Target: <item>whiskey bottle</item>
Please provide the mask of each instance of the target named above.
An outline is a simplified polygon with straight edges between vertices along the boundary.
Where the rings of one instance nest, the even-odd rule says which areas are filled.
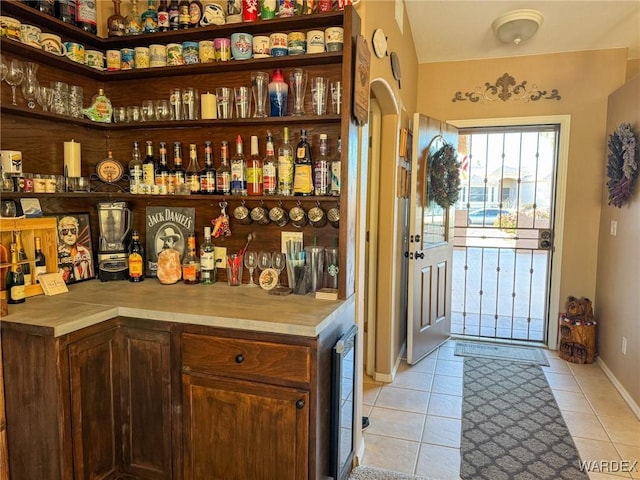
[[[289,196],[293,195],[293,183],[294,165],[293,148],[289,142],[289,131],[288,127],[284,127],[283,132],[283,140],[278,149],[277,177],[278,181],[278,195]]]
[[[108,37],[121,36],[125,36],[125,21],[124,17],[120,14],[120,8],[121,0],[112,0],[114,7],[114,13],[107,20],[107,25]]]
[[[200,279],[200,283],[208,285],[213,285],[216,281],[215,249],[214,245],[211,241],[211,227],[204,227],[204,240],[200,247],[200,266],[201,272]]]
[[[331,163],[330,172],[331,170],[331,179],[330,194],[334,196],[339,196],[341,192],[341,139],[342,138],[338,137],[337,149],[337,153],[332,162]]]
[[[181,142],[174,142],[173,155],[173,168],[170,174],[170,184],[173,189],[174,194],[177,190],[179,185],[184,184],[186,180],[186,173],[182,163],[182,146]]]
[[[225,195],[229,195],[231,190],[231,176],[229,162],[229,158],[228,141],[221,141],[221,164],[216,173],[216,190],[218,194]]]
[[[294,194],[298,196],[305,196],[312,195],[314,190],[313,177],[313,163],[311,151],[311,147],[307,139],[307,133],[306,129],[301,129],[299,142],[296,148],[296,152],[294,168]]]
[[[213,155],[211,141],[207,140],[205,143],[204,154],[205,152],[205,166],[200,175],[200,193],[207,194],[212,194],[216,193],[216,170],[213,161]]]
[[[148,0],[147,8],[148,9],[141,14],[141,19],[144,33],[153,33],[158,32],[158,15],[155,4],[155,0]]]
[[[138,35],[143,33],[143,26],[141,18],[138,9],[137,4],[137,0],[131,0],[131,10],[125,19],[125,31],[126,35]]]
[[[95,0],[76,0],[76,26],[87,32],[94,34],[97,34],[97,6]]]
[[[159,194],[165,194],[169,193],[170,177],[170,171],[168,167],[167,151],[167,147],[166,142],[160,142],[159,155],[159,162],[158,167],[155,173],[155,182]]]
[[[41,246],[41,237],[34,237],[35,247],[35,255],[34,253],[35,261],[35,270],[36,282],[39,283],[38,276],[47,273],[46,266],[46,257],[42,251]]]
[[[149,140],[146,143],[146,155],[144,160],[142,169],[143,177],[143,183],[149,186],[149,191],[151,191],[151,186],[155,185],[155,181],[156,161],[154,157],[153,146],[153,142]]]
[[[251,143],[250,156],[247,162],[247,194],[253,196],[258,196],[263,194],[263,164],[262,159],[259,154],[258,141],[258,136],[251,136]]]
[[[186,172],[186,183],[189,184],[191,193],[195,194],[200,192],[200,169],[197,158],[197,148],[196,144],[190,144],[189,155],[190,160]]]
[[[129,179],[130,193],[135,194],[141,193],[141,187],[143,180],[143,165],[140,159],[140,152],[138,142],[134,141],[133,145],[132,158],[128,165],[129,173]]]
[[[56,10],[56,17],[60,20],[64,22],[76,26],[76,5],[75,0],[57,0],[55,4]]]
[[[265,156],[263,160],[263,195],[276,195],[278,191],[277,180],[277,164],[274,151],[273,137],[270,131],[267,131]]]
[[[158,12],[158,30],[161,32],[169,31],[170,27],[169,12],[167,2],[167,0],[160,0],[160,5],[159,3],[157,14]]]
[[[18,255],[16,243],[11,243],[10,247],[11,255],[11,266],[7,273],[6,279],[7,303],[12,304],[25,303],[25,288],[24,275],[21,266],[18,262]]]
[[[330,177],[330,167],[331,163],[328,156],[328,149],[327,134],[320,134],[319,156],[314,165],[314,195],[329,195],[331,178]]]
[[[133,230],[132,233],[132,239],[128,251],[128,259],[129,281],[132,282],[139,282],[143,281],[145,277],[144,273],[145,263],[144,249],[139,240],[139,234],[137,230]]]
[[[22,238],[22,231],[14,231],[14,241],[16,244],[17,253],[18,257],[18,261],[24,263],[21,263],[21,270],[23,274],[24,278],[24,285],[28,286],[32,284],[31,279],[31,268],[28,262],[28,258],[23,245]]]
[[[243,196],[247,195],[247,176],[246,161],[243,152],[243,146],[242,137],[238,134],[236,141],[236,153],[231,161],[231,195]]]
[[[199,283],[200,271],[200,262],[199,258],[196,254],[196,241],[194,232],[188,235],[187,252],[182,262],[182,274],[183,282],[188,285],[191,285]]]

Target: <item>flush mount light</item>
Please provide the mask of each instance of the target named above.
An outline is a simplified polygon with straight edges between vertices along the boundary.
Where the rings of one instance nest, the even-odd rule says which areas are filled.
[[[543,16],[541,12],[531,9],[520,9],[505,13],[494,20],[492,24],[494,32],[498,39],[504,43],[517,45],[531,38],[537,31],[543,20]]]

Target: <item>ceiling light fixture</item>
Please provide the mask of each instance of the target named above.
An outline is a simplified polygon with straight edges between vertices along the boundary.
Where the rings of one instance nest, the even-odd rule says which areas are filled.
[[[543,16],[541,12],[531,9],[520,9],[508,12],[500,16],[493,21],[492,25],[494,32],[498,39],[504,43],[518,45],[523,42],[530,39],[537,31],[543,20]]]

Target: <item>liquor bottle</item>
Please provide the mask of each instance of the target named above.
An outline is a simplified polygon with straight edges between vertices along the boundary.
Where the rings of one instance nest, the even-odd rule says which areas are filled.
[[[155,185],[155,181],[156,161],[154,157],[153,146],[153,142],[149,140],[146,143],[146,155],[144,160],[142,169],[143,175],[143,183],[149,186],[149,192],[152,190],[150,186]]]
[[[341,139],[342,138],[338,137],[337,149],[337,153],[332,162],[331,163],[330,171],[331,173],[331,179],[330,194],[334,196],[339,196],[341,191]]]
[[[21,266],[18,262],[18,255],[16,243],[11,243],[10,247],[11,257],[11,266],[7,273],[6,277],[7,303],[12,304],[25,303],[25,286],[24,275]]]
[[[141,193],[141,185],[143,181],[143,165],[140,159],[140,152],[138,142],[134,140],[133,145],[132,158],[128,165],[129,173],[129,177],[130,193],[135,194]]]
[[[229,158],[228,141],[221,141],[221,164],[216,173],[216,190],[218,194],[225,195],[229,195],[231,190],[231,176],[229,162]]]
[[[169,26],[170,30],[178,30],[180,25],[179,22],[179,7],[178,0],[171,0],[168,8],[169,22]]]
[[[132,282],[140,282],[144,280],[145,276],[144,270],[145,266],[145,260],[144,249],[139,240],[139,234],[137,230],[132,230],[132,239],[128,251],[128,259],[129,281]]]
[[[250,155],[247,161],[247,194],[254,196],[263,195],[263,164],[262,159],[259,154],[258,141],[258,136],[251,136],[250,151]]]
[[[311,151],[311,147],[307,139],[307,134],[306,129],[301,129],[299,142],[296,149],[294,168],[294,194],[300,196],[305,196],[312,195],[314,190],[313,179],[313,163]]]
[[[203,6],[200,0],[191,0],[189,3],[189,28],[196,28],[200,26],[200,22],[203,16]]]
[[[129,13],[125,19],[125,31],[126,35],[138,35],[143,33],[143,26],[141,18],[138,9],[137,4],[137,0],[131,0],[131,9]]]
[[[179,29],[188,29],[190,25],[189,4],[189,0],[180,0],[178,5],[179,13],[178,19],[179,23]]]
[[[19,262],[25,262],[21,264],[21,268],[24,278],[24,285],[28,286],[32,284],[31,279],[31,269],[26,252],[25,252],[22,240],[22,231],[14,231],[14,241],[16,244],[17,253]]]
[[[147,6],[147,10],[141,14],[141,19],[144,33],[153,33],[158,32],[158,15],[155,4],[155,0],[148,0]]]
[[[168,9],[167,0],[160,0],[160,3],[158,7],[158,31],[163,32],[170,30],[169,10]]]
[[[289,142],[289,132],[288,127],[284,127],[283,132],[283,140],[278,149],[277,177],[278,179],[278,195],[289,196],[293,195],[293,177],[294,171],[293,148]]]
[[[314,165],[314,195],[329,195],[331,178],[330,177],[330,167],[331,163],[328,154],[328,143],[326,134],[320,134],[319,155]]]
[[[64,22],[76,26],[76,7],[75,0],[58,0],[55,2],[56,12],[56,17]]]
[[[107,18],[107,23],[108,37],[121,36],[125,36],[125,19],[120,12],[120,8],[121,0],[112,0],[114,7],[114,14]]]
[[[247,195],[247,188],[246,161],[243,152],[243,146],[242,137],[238,134],[236,141],[236,153],[231,161],[231,195]]]
[[[159,153],[159,162],[158,167],[155,173],[155,181],[157,188],[159,194],[165,194],[169,193],[170,185],[170,171],[168,167],[168,162],[167,147],[166,142],[160,142]]]
[[[207,140],[205,143],[204,154],[205,152],[205,166],[200,175],[200,193],[207,194],[216,194],[216,170],[213,161],[213,155],[211,141]]]
[[[39,282],[38,277],[39,275],[47,273],[46,266],[46,257],[42,251],[41,246],[41,237],[34,237],[35,247],[35,255],[34,253],[35,261],[35,268],[36,282]]]
[[[36,0],[33,4],[34,8],[45,14],[53,16],[55,15],[55,7],[54,0]]]
[[[207,226],[204,229],[204,240],[200,247],[200,268],[201,272],[200,277],[200,283],[208,285],[213,285],[216,281],[215,249],[214,245],[211,241],[211,227]]]
[[[182,144],[179,142],[174,142],[173,155],[173,168],[170,174],[170,183],[172,186],[174,194],[178,187],[178,186],[185,183],[186,179],[186,173],[184,168],[182,164]]]
[[[191,194],[200,193],[200,169],[197,158],[197,148],[196,144],[190,144],[189,153],[190,160],[186,172],[186,177],[185,181],[190,187]]]
[[[199,258],[196,254],[196,241],[194,232],[188,235],[187,252],[182,262],[182,276],[184,284],[190,285],[199,283],[200,271],[200,262]]]
[[[277,164],[274,151],[273,137],[270,131],[267,131],[265,156],[263,160],[263,195],[276,195],[278,191],[277,180]]]
[[[97,6],[95,0],[76,0],[76,26],[87,32],[94,34],[97,34]]]

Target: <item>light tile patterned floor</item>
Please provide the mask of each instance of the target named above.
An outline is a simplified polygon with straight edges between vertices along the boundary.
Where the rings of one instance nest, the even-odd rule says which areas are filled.
[[[363,414],[369,416],[371,424],[364,432],[365,446],[364,465],[443,480],[459,480],[463,358],[454,356],[455,340],[450,340],[416,365],[410,366],[403,361],[392,385],[376,382],[369,377],[364,377]],[[599,472],[593,471],[589,473],[590,480],[640,479],[640,422],[597,364],[579,365],[566,362],[558,357],[556,352],[546,351],[551,366],[543,368],[558,404],[583,461],[602,461]],[[638,463],[631,472],[610,470],[623,466],[622,460]]]

